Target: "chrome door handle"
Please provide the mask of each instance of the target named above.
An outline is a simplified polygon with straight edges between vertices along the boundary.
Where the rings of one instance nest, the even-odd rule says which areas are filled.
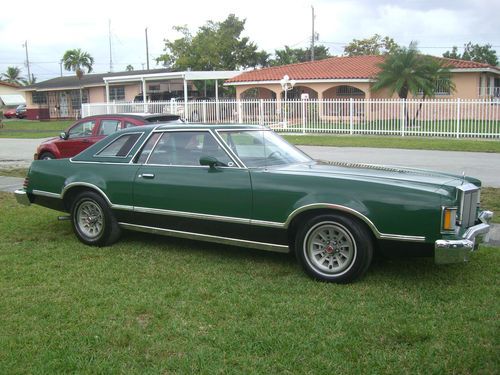
[[[140,178],[141,177],[147,179],[153,179],[155,176],[155,174],[149,173],[145,173],[141,175],[140,173],[138,177]]]

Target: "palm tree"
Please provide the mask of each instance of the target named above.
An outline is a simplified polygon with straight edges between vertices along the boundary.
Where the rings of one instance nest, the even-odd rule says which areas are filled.
[[[86,69],[88,73],[92,72],[92,65],[94,64],[94,60],[92,56],[87,52],[85,52],[80,49],[74,49],[68,50],[64,53],[62,60],[65,70],[70,71],[74,71],[79,80],[80,84],[80,108],[82,104],[82,90],[81,81]]]
[[[18,85],[26,84],[26,80],[22,77],[21,76],[21,69],[17,67],[15,67],[9,66],[6,71],[6,72],[1,74],[1,78],[6,82]]]
[[[379,64],[380,71],[372,88],[375,91],[385,88],[389,89],[390,95],[397,93],[400,99],[406,99],[410,93],[415,97],[422,95],[422,99],[435,96],[438,84],[440,88],[446,89],[450,91],[455,89],[449,69],[445,67],[436,59],[429,56],[421,55],[418,50],[416,42],[411,42],[408,48],[405,47],[399,48],[388,54],[383,63]],[[405,116],[408,124],[409,116],[406,101],[404,107]],[[418,116],[423,103],[421,103],[414,119]]]

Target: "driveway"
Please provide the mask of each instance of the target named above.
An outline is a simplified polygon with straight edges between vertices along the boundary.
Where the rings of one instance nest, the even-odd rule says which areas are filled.
[[[32,160],[37,147],[40,143],[47,139],[12,139],[4,138],[0,140],[0,167],[28,167]]]

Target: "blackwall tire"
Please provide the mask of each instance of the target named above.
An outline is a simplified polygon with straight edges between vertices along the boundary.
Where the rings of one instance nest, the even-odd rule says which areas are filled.
[[[93,246],[104,246],[111,245],[119,239],[121,232],[120,228],[113,214],[106,201],[98,194],[92,191],[87,191],[79,194],[74,199],[71,210],[71,214],[73,229],[78,239],[85,244]]]
[[[307,274],[317,280],[340,283],[348,283],[362,277],[370,265],[373,255],[373,239],[371,234],[364,224],[353,218],[336,213],[312,217],[303,223],[297,232],[295,249],[297,257]]]

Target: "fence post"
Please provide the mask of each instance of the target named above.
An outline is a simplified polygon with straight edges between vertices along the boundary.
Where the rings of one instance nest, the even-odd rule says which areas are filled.
[[[405,115],[405,109],[406,99],[400,99],[401,104],[400,109],[400,113],[401,131],[401,136],[405,136],[405,125],[406,120]]]
[[[306,114],[306,100],[304,99],[302,99],[302,133],[305,134],[306,132],[306,122],[307,121]]]
[[[204,123],[208,122],[207,121],[206,116],[207,113],[206,108],[207,104],[206,100],[203,100],[202,108],[203,122]]]
[[[350,107],[349,114],[350,114],[349,119],[350,135],[353,135],[353,125],[354,117],[353,119],[354,113],[354,102],[353,98],[350,98],[349,109]]]
[[[264,114],[263,105],[264,107],[263,99],[260,99],[259,104],[259,125],[264,125]]]
[[[460,138],[460,98],[457,98],[456,118],[456,137],[457,139]]]
[[[238,123],[242,124],[243,123],[242,108],[242,102],[240,101],[238,101],[237,107]]]

